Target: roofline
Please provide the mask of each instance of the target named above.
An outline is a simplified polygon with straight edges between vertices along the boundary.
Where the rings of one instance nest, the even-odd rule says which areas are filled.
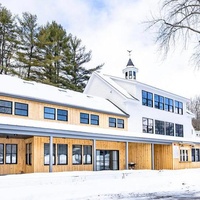
[[[70,104],[57,102],[48,100],[44,100],[37,98],[32,97],[28,97],[21,95],[10,94],[2,92],[0,92],[0,95],[8,97],[19,98],[24,100],[28,100],[35,101],[43,103],[47,103],[55,105],[66,106],[70,108],[84,109],[90,111],[95,111],[101,113],[114,115],[126,117],[130,117],[125,113],[123,112],[124,114],[125,115],[113,112],[109,112],[108,110],[108,112],[96,109],[88,108],[88,107],[72,105]],[[108,101],[107,98],[106,100]]]

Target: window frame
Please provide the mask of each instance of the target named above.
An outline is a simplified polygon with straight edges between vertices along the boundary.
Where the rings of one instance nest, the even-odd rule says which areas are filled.
[[[125,129],[124,128],[124,119],[117,119],[117,128]]]
[[[184,137],[184,128],[182,124],[175,124],[175,136],[178,137]]]
[[[189,151],[188,149],[180,149],[180,162],[188,162],[189,160],[189,153],[188,155]]]
[[[183,103],[179,101],[176,101],[175,99],[175,113],[178,114],[183,115]]]
[[[161,135],[165,135],[165,122],[160,120],[155,120],[155,134]]]
[[[4,144],[2,143],[0,143],[0,159],[2,156],[2,158],[0,161],[0,165],[3,164],[4,164]],[[2,160],[2,163],[1,161]]]
[[[191,154],[192,162],[200,162],[200,149],[198,148],[192,148],[191,150]]]
[[[165,98],[163,96],[156,94],[154,94],[154,107],[157,109],[164,110],[164,108]]]
[[[57,120],[60,121],[68,121],[68,110],[61,109],[57,109]],[[65,114],[62,113],[66,112],[65,113]],[[63,112],[61,113],[58,112]],[[63,119],[63,117],[64,117],[64,118]]]
[[[52,107],[46,107],[45,105],[44,110],[44,119],[55,120],[56,113],[56,109]],[[53,112],[48,112],[46,111],[47,109],[52,111]],[[51,116],[53,117],[48,117]]]
[[[5,164],[17,164],[18,158],[17,159],[18,155],[18,148],[17,144],[6,144],[5,151],[5,156],[6,160],[5,158]],[[9,145],[11,147],[10,150],[9,154],[8,151],[7,153]],[[7,160],[8,155],[10,158],[10,162],[8,162],[8,158]],[[17,152],[13,152],[13,147],[16,151]],[[15,158],[14,162],[13,159],[13,158]],[[12,156],[15,155],[15,157]]]
[[[68,165],[68,144],[57,144],[57,165]],[[64,162],[61,162],[61,155],[64,155],[66,160],[66,162],[62,163]],[[59,147],[65,147],[64,151],[62,151]],[[61,152],[59,151],[61,150]],[[67,152],[64,152],[65,151]]]
[[[153,93],[145,91],[146,90],[142,90],[142,105],[150,107],[153,107]]]
[[[165,103],[164,107],[165,111],[172,112],[173,114],[174,110],[174,100],[167,97],[165,97],[165,101],[164,99]]]
[[[32,165],[32,143],[26,143],[26,165]]]
[[[154,132],[154,120],[150,118],[143,117],[142,120],[142,125],[143,133],[149,133],[153,134]],[[148,122],[146,123],[144,125],[144,122]],[[143,130],[148,130],[146,132]],[[150,131],[151,130],[153,131]]]
[[[11,101],[4,100],[0,100],[0,113],[3,114],[11,114],[12,116],[13,106],[13,102]],[[5,105],[7,104],[10,104],[10,106]],[[3,108],[4,112],[1,111]],[[9,112],[6,111],[9,110]],[[2,102],[2,106],[1,104]]]
[[[44,143],[44,159],[44,164],[45,166],[50,164],[49,160],[50,162],[50,143]],[[57,144],[53,143],[53,165],[56,165],[56,145]],[[46,160],[45,156],[49,156],[48,157],[48,162],[46,162]],[[45,146],[49,146],[46,148],[45,147]],[[45,152],[45,151],[46,150],[49,152]],[[46,155],[45,154],[46,153]]]
[[[80,116],[80,123],[83,124],[89,124],[89,114],[87,113],[82,113],[81,111]]]
[[[90,117],[90,121],[91,125],[99,125],[99,115],[91,114]]]
[[[109,117],[109,127],[116,128],[117,124],[116,125],[117,121],[116,118],[112,117]]]
[[[175,133],[174,127],[174,123],[170,122],[165,122],[165,129],[166,135],[170,136],[174,136],[174,131]],[[173,130],[173,131],[172,132],[172,130]]]
[[[84,165],[88,165],[92,164],[92,158],[93,160],[92,155],[92,145],[83,145],[83,163]],[[88,158],[88,154],[90,157],[90,161]]]
[[[72,165],[82,165],[82,145],[77,144],[73,144],[72,147]],[[78,156],[77,160],[79,161],[75,162],[74,163],[74,159],[73,159],[75,155],[75,158],[77,154]],[[79,153],[75,154],[74,153],[74,149],[77,148],[78,148],[78,151],[77,152]]]

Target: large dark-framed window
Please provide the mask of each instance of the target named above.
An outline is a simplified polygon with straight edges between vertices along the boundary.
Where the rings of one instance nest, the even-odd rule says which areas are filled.
[[[57,144],[57,164],[60,165],[67,165],[68,163],[68,145],[66,144]]]
[[[122,119],[117,119],[117,128],[122,128],[123,130],[124,126],[124,120]]]
[[[17,164],[17,144],[6,144],[6,153],[5,151],[6,155],[6,159],[5,163],[8,164]]]
[[[156,134],[165,135],[165,131],[164,122],[165,121],[155,120],[155,132]]]
[[[83,164],[92,164],[92,146],[90,145],[83,145]]]
[[[176,114],[180,114],[183,115],[183,103],[178,101],[175,101],[175,112]]]
[[[66,110],[61,109],[57,109],[57,120],[62,121],[68,121],[68,111]]]
[[[180,161],[183,162],[187,162],[188,160],[188,149],[180,149]]]
[[[200,149],[194,148],[193,147],[191,151],[192,153],[192,162],[199,162],[200,160]]]
[[[109,117],[109,127],[116,127],[116,118]]]
[[[23,103],[15,102],[15,115],[26,116],[28,116],[28,104]]]
[[[148,118],[144,118],[143,116],[142,120],[143,126],[143,132],[146,133],[153,133],[154,131],[153,119]]]
[[[72,145],[72,164],[75,165],[81,165],[82,163],[82,145]]]
[[[44,165],[49,165],[50,157],[50,144],[48,143],[44,143]],[[53,162],[52,160],[54,166],[56,163],[56,146],[57,145],[53,144]]]
[[[89,114],[85,113],[80,113],[80,123],[87,124],[89,124]]]
[[[173,136],[174,136],[174,123],[169,122],[165,122],[166,130],[166,135]]]
[[[4,164],[4,144],[0,144],[0,164]]]
[[[165,97],[165,110],[170,112],[174,112],[174,106],[173,102],[174,102],[172,99],[168,98]]]
[[[99,125],[99,116],[97,115],[91,114],[91,122],[89,122],[93,125]]]
[[[12,114],[12,102],[10,101],[0,100],[0,113],[8,114]]]
[[[26,146],[26,165],[32,165],[32,143],[27,143]]]
[[[55,120],[55,108],[48,107],[44,107],[44,119],[48,119]]]
[[[148,106],[149,107],[153,107],[153,94],[149,92],[145,91],[142,91],[142,105]]]
[[[184,133],[183,132],[183,125],[179,124],[175,124],[175,132],[177,137],[183,137]]]
[[[154,107],[158,109],[164,110],[164,97],[156,94],[154,94]]]

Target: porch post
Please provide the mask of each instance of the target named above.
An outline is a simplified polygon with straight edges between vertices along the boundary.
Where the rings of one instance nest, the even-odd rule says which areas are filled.
[[[94,138],[93,143],[93,171],[96,171],[97,170],[96,165],[96,141]]]
[[[49,139],[50,139],[49,144],[49,172],[52,172],[53,164],[53,136],[50,136]]]
[[[128,147],[129,143],[127,142],[126,141],[126,145],[125,156],[125,160],[126,164],[125,162],[126,168],[127,170],[128,168]]]
[[[154,170],[154,144],[152,142],[151,147],[151,169]]]

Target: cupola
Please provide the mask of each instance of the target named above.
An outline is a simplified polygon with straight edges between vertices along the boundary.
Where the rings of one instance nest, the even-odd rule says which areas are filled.
[[[125,79],[132,80],[136,80],[136,76],[138,71],[138,68],[135,67],[131,59],[131,50],[128,50],[129,54],[129,59],[125,69],[123,69],[123,72],[125,76]]]

